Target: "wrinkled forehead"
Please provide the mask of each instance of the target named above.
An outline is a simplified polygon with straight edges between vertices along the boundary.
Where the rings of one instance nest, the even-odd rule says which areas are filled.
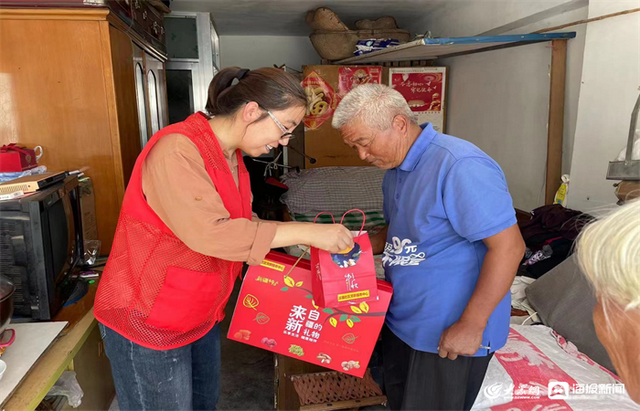
[[[355,143],[362,139],[368,140],[376,136],[380,131],[374,128],[367,126],[364,122],[360,121],[356,121],[347,124],[340,129],[343,139],[347,143]]]

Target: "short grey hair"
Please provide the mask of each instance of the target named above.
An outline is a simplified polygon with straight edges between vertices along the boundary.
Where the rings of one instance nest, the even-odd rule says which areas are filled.
[[[339,104],[333,116],[332,124],[333,128],[339,129],[355,120],[360,120],[369,126],[381,130],[387,130],[392,124],[393,118],[398,115],[403,115],[409,119],[412,123],[417,124],[411,110],[404,97],[399,92],[388,86],[377,84],[365,84],[357,87],[349,92],[342,100]]]
[[[619,304],[627,310],[640,309],[640,199],[632,201],[617,209],[605,217],[587,226],[580,235],[577,242],[577,253],[578,261],[585,275],[590,279],[598,295],[604,303],[611,301]]]

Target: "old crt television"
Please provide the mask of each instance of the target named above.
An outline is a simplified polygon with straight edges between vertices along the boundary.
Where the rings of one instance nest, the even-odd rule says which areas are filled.
[[[11,200],[0,201],[0,271],[17,287],[13,296],[14,304],[14,317],[22,317],[37,320],[49,320],[57,313],[74,289],[76,284],[71,278],[72,271],[79,263],[82,256],[82,242],[78,178],[72,175],[59,183],[45,188],[30,195]]]

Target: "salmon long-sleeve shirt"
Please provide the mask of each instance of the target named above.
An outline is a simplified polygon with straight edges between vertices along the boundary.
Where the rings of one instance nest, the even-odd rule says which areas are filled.
[[[242,219],[232,219],[206,170],[203,159],[194,143],[188,137],[178,134],[170,134],[159,140],[151,150],[142,167],[142,188],[148,204],[159,217],[181,241],[193,250],[199,253],[230,261],[244,261],[251,265],[260,264],[269,250],[276,231],[277,224],[259,220],[255,215],[253,220]],[[237,187],[238,183],[238,166],[235,152],[227,161]]]

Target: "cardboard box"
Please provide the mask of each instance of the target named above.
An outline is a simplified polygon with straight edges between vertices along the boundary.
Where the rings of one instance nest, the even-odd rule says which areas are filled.
[[[378,300],[337,308],[324,308],[316,305],[312,298],[310,262],[302,259],[293,270],[289,272],[298,259],[285,254],[270,252],[260,266],[251,266],[244,279],[228,333],[230,339],[355,376],[363,377],[383,324],[392,294],[390,283],[378,280]]]

